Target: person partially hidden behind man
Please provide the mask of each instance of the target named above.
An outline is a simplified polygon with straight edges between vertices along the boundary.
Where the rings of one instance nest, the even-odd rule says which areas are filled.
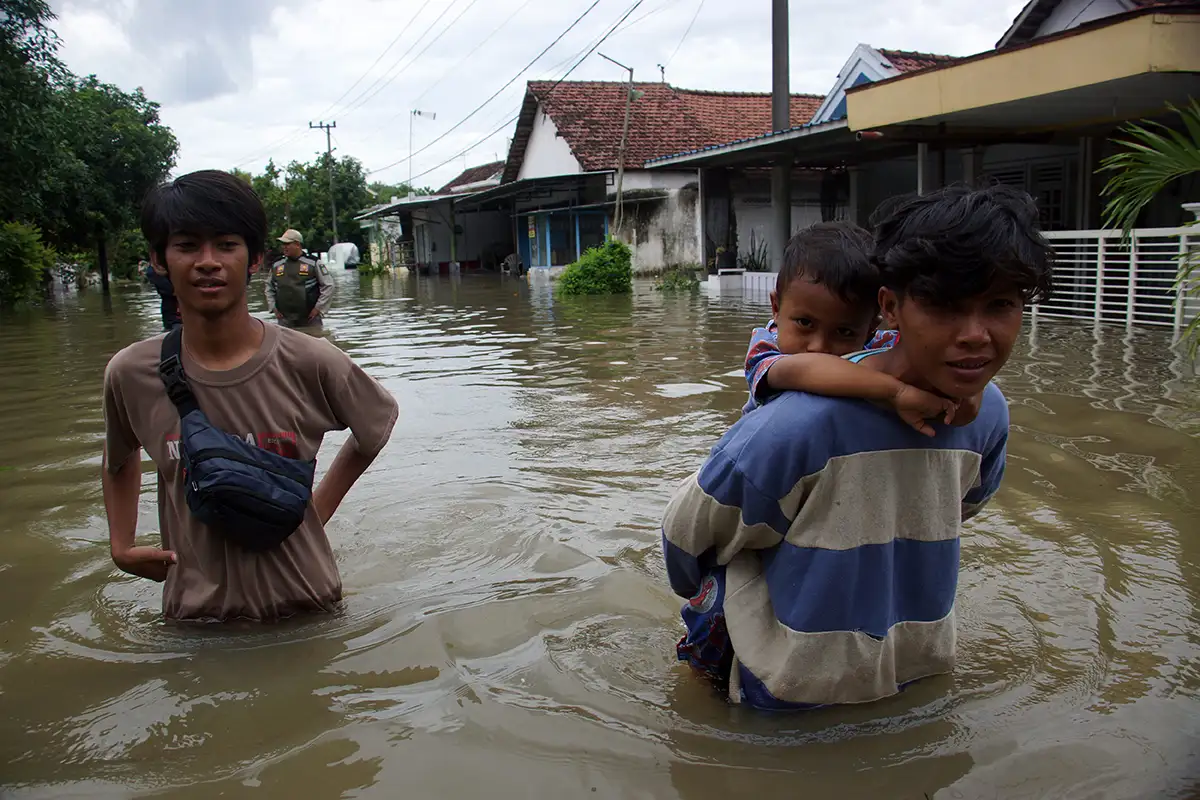
[[[149,262],[139,262],[139,266],[148,282],[153,286],[160,297],[160,314],[164,330],[168,331],[182,324],[176,299],[169,278],[164,274],[159,274]]]
[[[303,237],[297,230],[289,229],[278,239],[283,245],[284,256],[273,264],[266,282],[265,293],[268,309],[283,324],[293,328],[320,325],[324,314],[332,303],[334,288],[333,282],[326,266],[319,260],[305,255],[303,249]]]
[[[248,185],[224,171],[208,170],[187,174],[152,191],[143,206],[141,224],[157,274],[169,276],[184,324],[167,334],[129,345],[111,358],[104,375],[105,436],[102,481],[113,562],[125,572],[164,583],[162,607],[165,617],[174,620],[274,620],[306,612],[331,612],[342,598],[342,583],[324,527],[346,495],[388,441],[399,411],[394,397],[330,342],[255,319],[247,307],[247,284],[263,259],[267,223],[261,202]],[[142,447],[158,467],[157,502],[162,545],[136,543]],[[314,459],[326,432],[348,429],[351,434],[313,490]]]
[[[687,630],[676,654],[713,678],[733,701],[771,710],[871,701],[892,695],[914,680],[953,670],[955,657],[960,522],[979,512],[999,488],[1005,467],[1009,420],[1005,397],[991,381],[1007,360],[1020,330],[1024,307],[1047,296],[1052,289],[1051,247],[1037,229],[1037,209],[1029,195],[999,185],[978,191],[959,186],[904,200],[884,214],[875,231],[873,260],[880,274],[879,306],[898,338],[892,347],[853,353],[847,360],[956,403],[981,394],[977,414],[969,424],[954,426],[931,419],[932,437],[916,429],[888,408],[864,400],[787,391],[740,419],[714,447],[704,465],[677,489],[663,521],[663,549],[671,589],[687,600],[681,611]]]

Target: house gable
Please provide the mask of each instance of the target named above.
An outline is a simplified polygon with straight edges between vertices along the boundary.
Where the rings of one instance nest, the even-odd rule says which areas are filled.
[[[879,51],[867,44],[859,44],[839,72],[835,83],[814,115],[810,124],[816,124],[846,117],[845,89],[851,87],[892,77],[901,73],[885,61]]]
[[[949,56],[916,52],[881,49],[860,43],[840,71],[836,82],[808,124],[817,124],[847,118],[846,90],[863,84],[875,82],[951,62],[956,59]]]
[[[583,171],[581,166],[566,138],[561,135],[556,124],[539,103],[533,119],[516,179],[521,180],[561,175],[577,174]]]
[[[499,184],[502,171],[505,165],[505,161],[498,161],[467,168],[452,180],[437,190],[436,194],[441,195],[473,191]]]

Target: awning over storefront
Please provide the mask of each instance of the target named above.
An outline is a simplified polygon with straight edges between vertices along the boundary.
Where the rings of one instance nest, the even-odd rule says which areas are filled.
[[[494,207],[502,202],[506,205],[512,202],[535,200],[552,196],[556,192],[591,189],[603,192],[609,184],[615,182],[615,173],[609,170],[517,180],[503,184],[488,190],[475,193],[467,197],[455,196],[457,206],[463,208],[481,208]]]
[[[394,216],[443,202],[460,200],[469,195],[455,194],[453,195],[419,195],[382,206],[355,217],[358,221]]]
[[[847,92],[848,121],[853,131],[877,131],[899,126],[935,126],[942,130],[1000,130],[1029,133],[1111,126],[1121,121],[1162,114],[1165,103],[1187,104],[1189,97],[1200,97],[1200,3],[1196,4],[1147,9],[1109,17],[1017,46],[992,51],[935,68],[851,88]]]
[[[910,145],[898,140],[876,139],[860,136],[850,129],[845,119],[768,134],[715,147],[658,158],[646,163],[645,168],[662,169],[764,166],[781,157],[788,157],[796,168],[827,168],[896,156],[912,150]]]

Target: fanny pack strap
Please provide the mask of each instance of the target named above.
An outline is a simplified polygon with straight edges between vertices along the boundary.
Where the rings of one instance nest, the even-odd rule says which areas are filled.
[[[199,409],[198,403],[187,382],[187,378],[182,365],[181,355],[182,349],[182,328],[176,327],[165,336],[162,343],[160,363],[158,371],[168,396],[177,409],[181,418],[191,412]]]

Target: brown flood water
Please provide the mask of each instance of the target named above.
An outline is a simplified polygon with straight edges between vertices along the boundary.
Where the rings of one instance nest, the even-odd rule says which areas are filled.
[[[345,503],[329,529],[349,597],[337,618],[265,628],[177,629],[159,620],[159,586],[122,575],[110,564],[99,482],[102,369],[117,348],[158,331],[157,298],[145,287],[118,287],[108,310],[95,291],[0,325],[0,746],[0,797],[536,798],[1041,798],[1187,797],[1200,785],[1200,384],[1167,347],[1166,335],[1043,320],[1027,328],[1000,382],[1013,406],[1009,469],[997,501],[963,536],[958,669],[872,706],[773,717],[723,705],[674,660],[678,602],[665,587],[657,526],[670,491],[736,418],[746,390],[739,368],[750,330],[769,313],[762,307],[695,295],[664,296],[641,284],[633,297],[555,303],[544,286],[493,277],[363,280],[348,272],[324,332],[394,391],[403,411],[391,444]],[[155,530],[153,468],[146,463],[139,530]],[[341,438],[326,441],[325,465]]]

